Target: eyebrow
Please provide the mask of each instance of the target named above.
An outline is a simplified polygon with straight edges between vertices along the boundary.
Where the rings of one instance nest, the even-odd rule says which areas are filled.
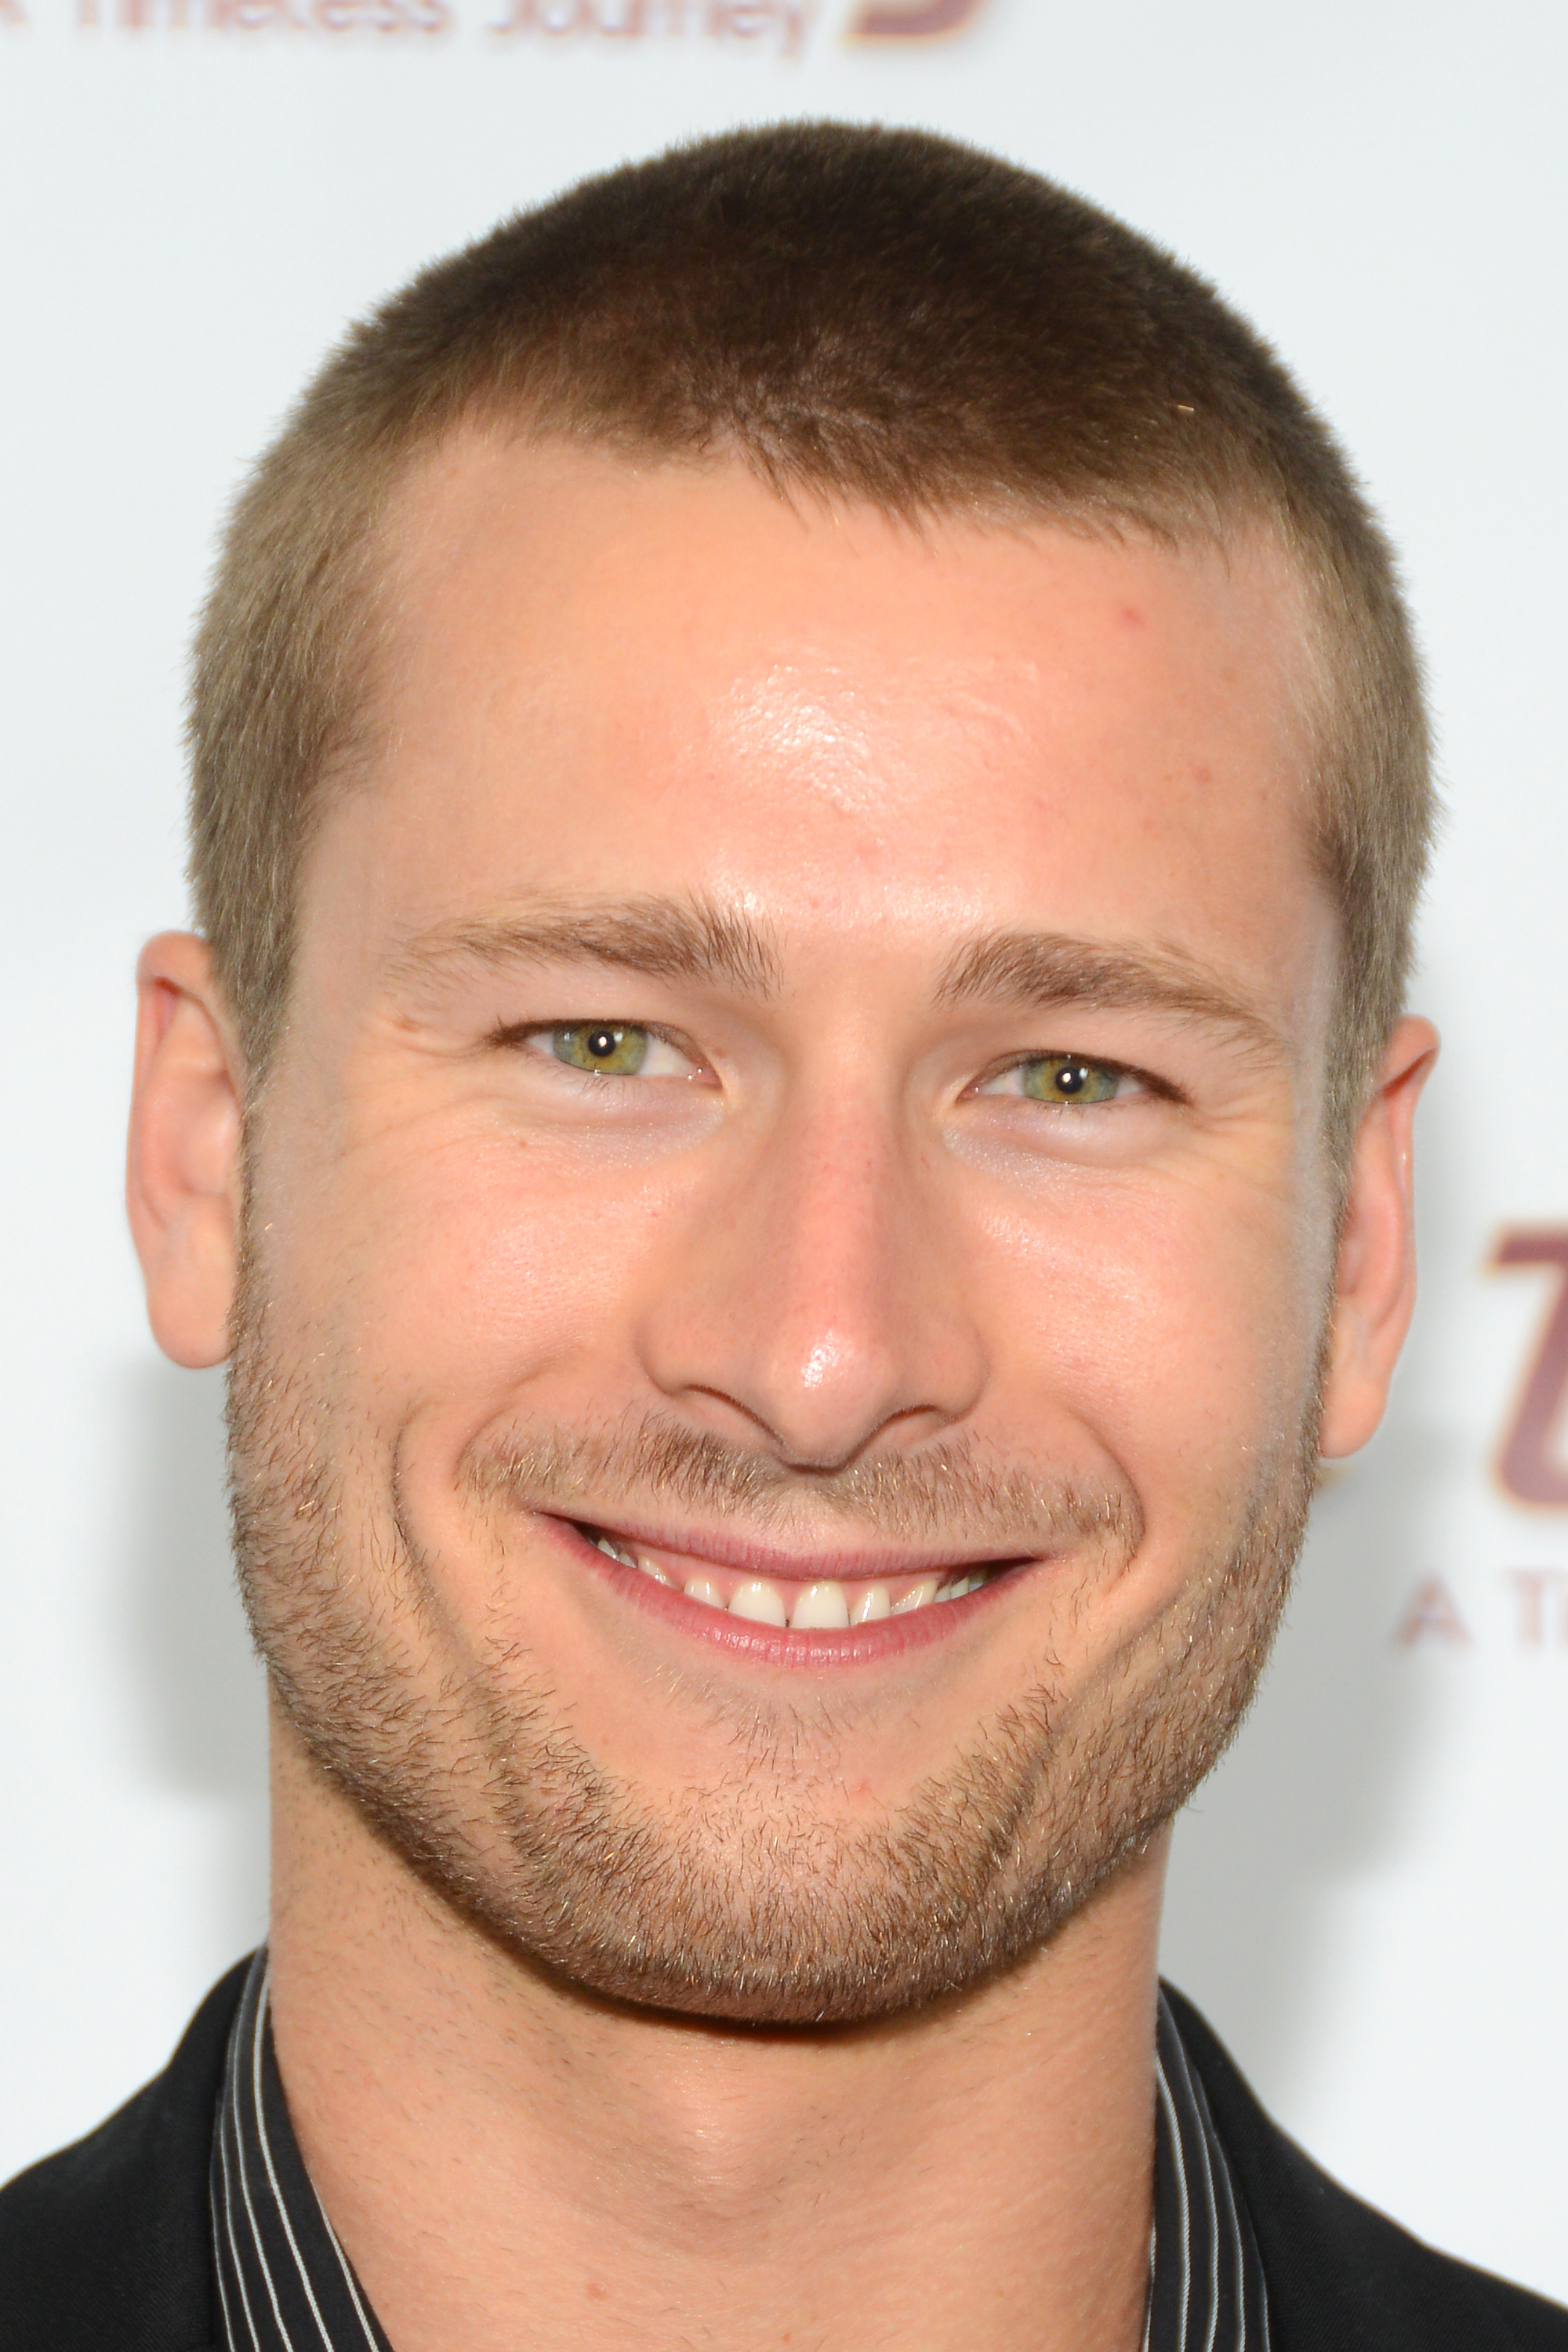
[[[747,913],[699,898],[561,899],[438,928],[417,937],[394,960],[393,979],[410,984],[447,975],[530,964],[587,963],[662,978],[717,982],[742,994],[765,999],[782,988],[780,955],[766,929]],[[1040,1009],[1129,1010],[1159,1013],[1227,1029],[1253,1047],[1279,1054],[1283,1040],[1265,1018],[1204,964],[1176,950],[1112,945],[1062,933],[1002,929],[977,934],[953,950],[937,984],[935,1003],[952,1007],[988,1001]]]
[[[621,900],[557,900],[531,908],[447,926],[418,936],[395,959],[394,981],[417,983],[421,979],[519,965],[584,962],[663,978],[720,982],[746,995],[766,997],[780,985],[778,955],[764,929],[747,914],[697,898],[685,901],[649,897]]]
[[[1198,961],[1171,949],[1118,947],[1057,932],[999,931],[981,934],[958,950],[950,960],[936,992],[939,1003],[956,1005],[988,1000],[1044,1009],[1125,1010],[1154,1013],[1227,1029],[1249,1045],[1278,1055],[1284,1048],[1280,1034],[1260,1013]]]

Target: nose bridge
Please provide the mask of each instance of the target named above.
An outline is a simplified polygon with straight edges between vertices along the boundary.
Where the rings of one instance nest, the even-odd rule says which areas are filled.
[[[931,1160],[896,1103],[844,1084],[799,1085],[728,1176],[721,1200],[708,1199],[689,1237],[689,1261],[678,1294],[666,1291],[647,1367],[662,1389],[718,1400],[761,1429],[787,1459],[826,1466],[849,1460],[894,1419],[919,1434],[958,1419],[974,1401],[984,1371],[980,1335],[963,1308],[956,1248],[931,1174]]]
[[[896,1353],[906,1302],[900,1297],[900,1238],[921,1219],[910,1192],[893,1116],[861,1103],[816,1114],[786,1140],[769,1173],[763,1236],[773,1257],[769,1289],[777,1309],[776,1339],[782,1370],[812,1391],[870,1377]]]

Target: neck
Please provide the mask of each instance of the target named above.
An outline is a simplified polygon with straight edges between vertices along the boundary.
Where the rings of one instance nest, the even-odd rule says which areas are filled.
[[[1152,2175],[1154,2002],[1163,1838],[1116,1876],[1026,1966],[915,2016],[819,2032],[721,2026],[600,2000],[548,1979],[456,1916],[373,1835],[284,1728],[275,1736],[275,1874],[271,1986],[279,2062],[305,2163],[396,2352],[514,2352],[520,2342],[578,2352],[722,2345],[728,2352],[774,2352],[782,2343],[842,2352],[918,2343],[925,2352],[1134,2352],[1142,2325]]]

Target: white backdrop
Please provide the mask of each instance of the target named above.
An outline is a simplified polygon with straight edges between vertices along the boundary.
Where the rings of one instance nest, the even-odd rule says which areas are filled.
[[[142,935],[182,916],[180,702],[184,646],[225,498],[330,337],[415,266],[589,168],[734,121],[819,112],[932,123],[1060,175],[1194,259],[1268,331],[1345,435],[1403,548],[1433,676],[1451,814],[1426,921],[1420,997],[1448,1039],[1424,1125],[1424,1301],[1386,1431],[1325,1495],[1287,1633],[1251,1724],[1179,1832],[1166,1964],[1207,2009],[1280,2117],[1345,2180],[1439,2242],[1567,2298],[1568,1953],[1568,1485],[1552,1447],[1568,1331],[1524,1390],[1568,1243],[1568,1004],[1559,980],[1568,818],[1559,782],[1568,473],[1563,456],[1568,17],[1549,0],[0,0],[0,318],[3,866],[0,1475],[0,2174],[90,2125],[158,2065],[205,1984],[261,1930],[264,1882],[260,1700],[226,1579],[213,1381],[164,1367],[147,1339],[117,1197],[134,952]],[[1524,1263],[1489,1270],[1504,1232]],[[1511,1493],[1494,1467],[1512,1425]]]

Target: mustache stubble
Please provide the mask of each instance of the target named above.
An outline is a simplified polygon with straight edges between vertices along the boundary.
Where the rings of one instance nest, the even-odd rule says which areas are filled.
[[[723,1522],[743,1519],[750,1531],[805,1538],[824,1522],[895,1541],[984,1550],[992,1559],[1021,1559],[1067,1547],[1094,1546],[1121,1559],[1131,1557],[1143,1538],[1143,1515],[1131,1485],[1112,1477],[1085,1482],[990,1461],[969,1439],[950,1440],[910,1454],[886,1453],[828,1470],[808,1471],[656,1412],[593,1431],[540,1428],[489,1432],[464,1454],[461,1483],[479,1508],[525,1510],[595,1524],[618,1511],[658,1517],[673,1507]]]

